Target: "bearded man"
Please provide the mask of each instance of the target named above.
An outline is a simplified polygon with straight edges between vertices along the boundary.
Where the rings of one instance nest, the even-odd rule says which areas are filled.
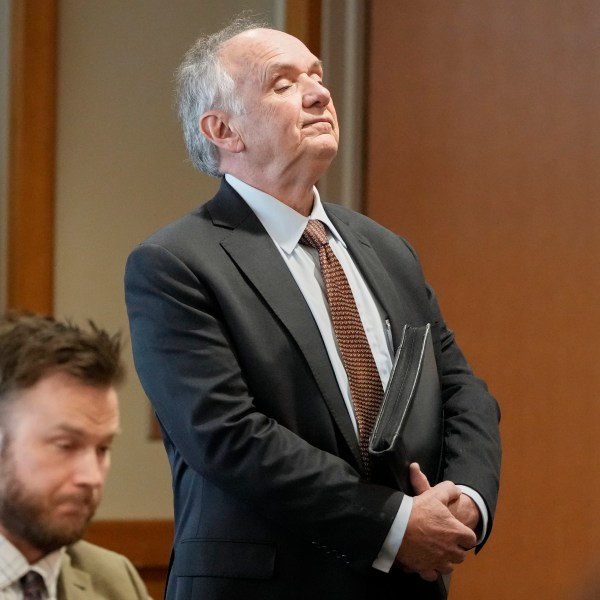
[[[119,335],[112,336],[90,323],[89,331],[48,317],[26,314],[11,314],[0,318],[0,599],[7,600],[34,598],[56,600],[147,599],[148,595],[140,576],[127,558],[81,540],[100,501],[110,463],[110,446],[119,429],[118,399],[115,387],[122,377]]]

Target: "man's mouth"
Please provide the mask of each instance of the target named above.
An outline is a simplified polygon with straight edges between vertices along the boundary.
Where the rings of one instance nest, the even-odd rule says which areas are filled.
[[[87,514],[93,511],[96,503],[91,495],[81,495],[79,496],[71,496],[62,498],[58,503],[58,506],[61,512],[70,513]]]
[[[318,119],[313,119],[304,123],[303,127],[306,127],[318,124],[324,124],[329,125],[332,129],[333,127],[333,123],[330,119],[324,118],[320,118]]]

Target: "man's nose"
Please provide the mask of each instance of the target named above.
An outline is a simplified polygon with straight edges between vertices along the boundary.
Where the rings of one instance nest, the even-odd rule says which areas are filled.
[[[95,450],[91,450],[80,453],[75,468],[75,480],[78,485],[84,485],[92,487],[101,487],[104,483],[108,468],[108,459],[105,455],[99,456]]]
[[[316,104],[322,106],[327,106],[331,100],[331,94],[327,87],[321,82],[307,76],[302,83],[303,85],[303,105],[306,107],[312,106]]]

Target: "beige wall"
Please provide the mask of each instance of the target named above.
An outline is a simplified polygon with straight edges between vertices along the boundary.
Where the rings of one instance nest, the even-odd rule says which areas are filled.
[[[209,198],[218,182],[195,171],[188,162],[172,103],[172,75],[186,49],[201,33],[217,29],[240,10],[250,8],[272,19],[277,26],[283,22],[284,0],[143,0],[94,0],[90,1],[64,0],[60,3],[59,44],[58,127],[56,206],[55,315],[80,320],[91,316],[103,327],[128,332],[122,288],[124,262],[131,248],[148,234]],[[170,476],[162,442],[148,440],[151,410],[135,376],[129,345],[126,350],[128,378],[121,390],[123,434],[116,443],[106,495],[98,516],[102,518],[167,518],[171,516]]]

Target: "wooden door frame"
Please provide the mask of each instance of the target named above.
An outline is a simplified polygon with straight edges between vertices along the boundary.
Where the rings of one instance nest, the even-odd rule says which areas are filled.
[[[57,45],[58,0],[19,0],[11,3],[10,92],[7,185],[8,203],[6,302],[8,309],[24,309],[50,315],[53,310],[54,282],[54,201],[56,149]]]

